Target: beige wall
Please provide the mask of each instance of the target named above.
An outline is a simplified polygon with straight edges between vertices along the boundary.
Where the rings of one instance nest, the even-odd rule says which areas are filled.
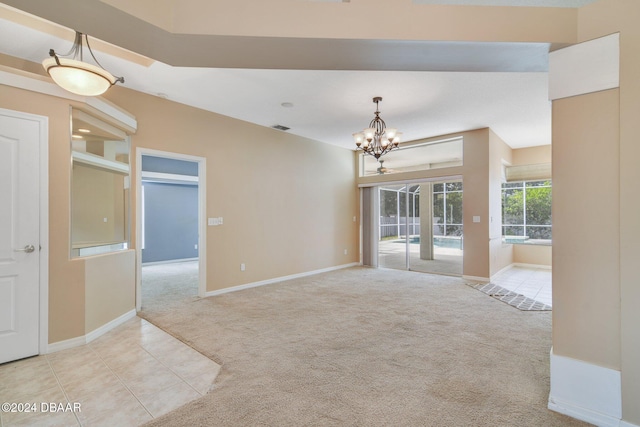
[[[501,270],[513,263],[513,245],[502,243],[502,173],[503,163],[512,163],[512,149],[494,132],[490,129],[489,134],[489,166],[488,170],[489,178],[489,218],[487,219],[489,223],[490,271],[489,278]]]
[[[614,369],[620,369],[620,348],[619,203],[619,91],[615,89],[553,101],[553,239],[554,243],[553,258],[553,334],[554,354],[570,357]]]
[[[578,37],[580,41],[588,40],[620,31],[619,145],[619,164],[606,169],[600,168],[599,173],[606,175],[617,174],[619,178],[619,206],[611,206],[607,214],[611,219],[619,218],[620,235],[619,248],[619,287],[620,306],[619,315],[620,341],[616,344],[619,348],[622,385],[623,419],[640,426],[640,372],[640,335],[637,330],[640,323],[640,289],[638,285],[640,250],[640,199],[637,194],[640,183],[640,169],[637,162],[640,157],[640,145],[636,142],[640,131],[640,81],[638,77],[640,73],[640,27],[637,20],[640,15],[640,3],[636,0],[602,0],[578,10]],[[593,204],[599,203],[594,194],[590,201]],[[608,322],[604,317],[606,313],[601,313],[604,323]]]
[[[133,150],[139,147],[206,157],[207,217],[224,217],[223,226],[207,227],[207,291],[215,290],[359,261],[359,210],[352,151],[321,143],[121,88],[114,88],[108,94],[108,99],[136,116],[139,131],[131,138]],[[246,264],[246,271],[240,271],[240,263]]]
[[[531,147],[516,149],[512,150],[512,158],[511,165],[517,166],[518,165],[526,165],[546,163],[551,163],[552,159],[552,149],[551,145],[545,145],[541,146]]]
[[[129,250],[106,255],[85,258],[85,334],[89,333],[111,321],[135,309],[135,251]]]
[[[115,102],[137,115],[139,131],[132,139],[132,145],[207,157],[207,216],[224,216],[224,225],[207,230],[208,261],[207,291],[303,272],[346,264],[358,261],[358,199],[351,151],[308,140],[124,89],[117,88],[110,93]],[[80,336],[129,310],[129,299],[135,287],[129,280],[134,271],[130,259],[114,254],[95,257],[88,266],[87,259],[70,260],[70,178],[69,107],[74,102],[4,86],[0,92],[1,107],[49,117],[50,163],[50,204],[49,341],[53,343]],[[109,265],[114,274],[128,277],[111,297],[115,304],[109,312],[93,312],[99,307],[100,289],[107,285],[96,271],[104,271],[102,265]],[[246,263],[246,272],[240,272],[240,263]]]
[[[520,264],[525,264],[535,266],[545,266],[552,267],[552,246],[542,245],[520,244],[515,244],[513,247],[513,263]]]

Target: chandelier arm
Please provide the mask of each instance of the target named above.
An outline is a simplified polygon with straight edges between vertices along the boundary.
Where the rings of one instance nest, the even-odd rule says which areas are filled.
[[[353,135],[356,140],[356,150],[362,150],[364,154],[370,155],[374,157],[379,161],[380,157],[398,147],[398,142],[396,134],[397,130],[395,128],[391,139],[387,139],[386,132],[386,124],[384,120],[380,118],[379,103],[382,99],[381,97],[374,97],[373,101],[376,105],[375,117],[370,121],[368,129],[361,133],[353,134]],[[370,139],[366,134],[370,132],[369,129],[373,131],[373,134]],[[363,145],[362,139],[363,137],[364,132],[365,137],[364,137],[366,145]],[[382,144],[384,140],[387,144]]]
[[[86,43],[91,56],[98,66],[104,70],[106,70],[99,62],[95,56],[94,55],[90,46],[88,36],[87,34],[84,34]],[[124,83],[124,77],[119,77],[114,75],[115,80],[113,84],[111,85],[115,85],[116,82]],[[82,37],[82,33],[77,33],[81,35],[79,36]]]

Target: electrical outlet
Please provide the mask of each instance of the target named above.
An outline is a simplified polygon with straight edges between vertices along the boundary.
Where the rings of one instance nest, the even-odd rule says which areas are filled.
[[[241,271],[245,271],[246,269],[246,267],[244,263],[241,263],[240,268]]]
[[[348,250],[346,249],[344,249],[344,255],[347,255],[348,254]]]

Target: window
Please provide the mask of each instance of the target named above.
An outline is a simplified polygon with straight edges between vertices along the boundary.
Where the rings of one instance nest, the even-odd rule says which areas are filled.
[[[405,146],[402,143],[399,148],[390,152],[380,159],[380,161],[369,155],[365,155],[361,152],[359,156],[359,177],[370,176],[385,175],[403,172],[421,171],[426,170],[462,166],[463,162],[463,138],[454,138],[446,140]]]
[[[463,228],[463,220],[462,199],[463,193],[462,182],[448,182],[444,183],[437,183],[433,185],[433,236],[462,236]]]
[[[552,234],[551,204],[552,198],[552,188],[550,179],[539,181],[526,181],[503,183],[502,191],[503,242],[508,243],[551,244]]]

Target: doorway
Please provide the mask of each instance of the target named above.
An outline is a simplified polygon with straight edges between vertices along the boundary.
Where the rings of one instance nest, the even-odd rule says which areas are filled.
[[[462,201],[463,189],[461,180],[434,181],[384,185],[377,187],[378,211],[378,266],[386,268],[403,269],[431,273],[454,275],[463,275],[463,212]]]
[[[136,217],[137,280],[136,307],[140,311],[151,306],[155,309],[169,309],[177,302],[204,296],[206,291],[206,256],[205,201],[206,187],[204,158],[181,154],[139,148],[137,152],[136,173],[137,180]]]

